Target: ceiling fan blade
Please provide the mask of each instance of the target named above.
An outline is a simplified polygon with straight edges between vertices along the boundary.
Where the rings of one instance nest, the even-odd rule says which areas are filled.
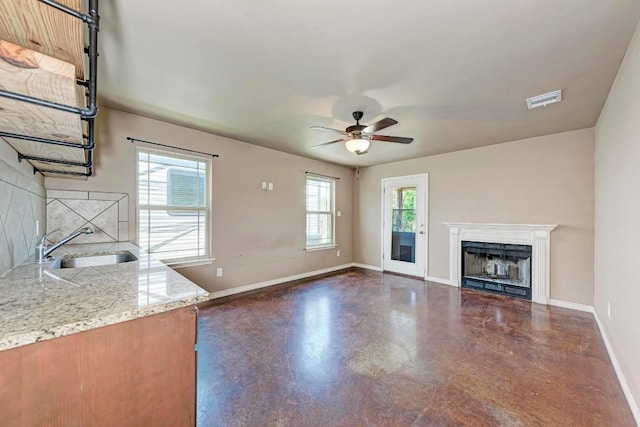
[[[376,135],[371,136],[372,141],[373,140],[391,142],[395,143],[410,144],[413,140],[413,138],[398,137],[394,136]]]
[[[339,139],[323,143],[314,145],[309,147],[309,148],[314,149],[319,147],[328,145],[343,141],[345,140],[342,138],[340,139]]]
[[[399,123],[395,120],[390,118],[384,118],[377,122],[370,125],[369,125],[363,129],[362,128],[362,132],[367,133],[373,133],[380,130],[396,124]]]
[[[331,128],[320,126],[311,126],[311,129],[316,130],[333,132],[338,133],[345,135],[348,135],[348,133],[342,130],[339,130]]]

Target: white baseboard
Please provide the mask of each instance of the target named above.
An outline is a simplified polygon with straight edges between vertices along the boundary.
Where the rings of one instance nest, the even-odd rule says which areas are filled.
[[[532,297],[531,302],[534,303],[544,305],[548,305],[550,304],[550,300],[547,297],[541,296],[532,295]]]
[[[354,266],[352,262],[351,264],[346,264],[308,272],[265,281],[256,283],[233,288],[221,291],[211,292],[209,295],[211,300],[250,291],[288,282],[325,274],[350,268]]]
[[[616,357],[603,325],[596,310],[593,308],[593,314],[608,352],[609,356],[622,389],[636,422],[636,424],[640,426],[640,411],[637,404],[627,383],[619,363]]]
[[[592,313],[595,319],[606,348],[613,367],[628,404],[635,419],[636,424],[640,426],[640,412],[629,387],[613,349],[597,312],[593,306],[554,299],[549,299],[549,305],[550,305]]]
[[[354,267],[376,271],[380,272],[384,271],[382,267],[364,264],[358,263],[352,263],[351,265]]]
[[[425,281],[442,284],[455,287],[458,287],[454,282],[448,279],[441,278],[432,276],[427,276]]]
[[[565,308],[591,313],[595,313],[594,307],[589,305],[582,304],[561,300],[553,299],[549,299],[549,305]]]

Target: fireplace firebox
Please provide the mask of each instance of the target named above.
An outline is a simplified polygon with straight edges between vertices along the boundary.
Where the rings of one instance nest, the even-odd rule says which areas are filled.
[[[482,290],[528,300],[532,300],[531,279],[531,266],[532,246],[528,245],[467,241],[461,241],[462,253],[461,259],[462,279],[462,287]]]

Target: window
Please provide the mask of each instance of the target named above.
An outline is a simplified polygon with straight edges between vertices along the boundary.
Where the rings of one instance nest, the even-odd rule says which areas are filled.
[[[415,233],[416,201],[416,187],[401,187],[397,188],[393,188],[392,205],[393,232],[408,232]]]
[[[208,159],[160,151],[138,148],[138,241],[141,247],[157,258],[168,263],[200,260],[210,258],[209,226],[210,222],[209,218],[210,192],[209,187],[211,163]]]
[[[331,179],[326,179],[313,176],[307,176],[306,183],[306,213],[307,217],[306,226],[306,243],[307,249],[330,247],[335,246],[334,219],[334,195],[335,181]]]

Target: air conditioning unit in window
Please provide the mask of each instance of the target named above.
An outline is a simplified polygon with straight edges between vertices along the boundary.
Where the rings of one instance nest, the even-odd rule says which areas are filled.
[[[201,206],[204,204],[205,184],[205,178],[202,173],[198,178],[196,171],[184,169],[176,167],[171,167],[167,169],[167,204],[171,206],[183,206],[188,207]],[[197,216],[199,212],[187,211],[168,211],[168,215],[183,216]]]

